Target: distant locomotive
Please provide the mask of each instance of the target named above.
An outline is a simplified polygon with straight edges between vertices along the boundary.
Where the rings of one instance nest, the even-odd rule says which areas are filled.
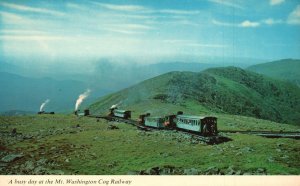
[[[50,112],[40,111],[36,114],[55,114],[55,112]]]
[[[112,117],[114,117],[112,116],[126,119],[130,119],[131,117],[131,111],[125,110],[121,110],[116,107],[115,108],[111,108],[108,116]]]
[[[85,109],[83,113],[78,112],[81,110],[78,110],[74,111],[74,114],[78,116],[89,116],[90,114],[89,109]]]

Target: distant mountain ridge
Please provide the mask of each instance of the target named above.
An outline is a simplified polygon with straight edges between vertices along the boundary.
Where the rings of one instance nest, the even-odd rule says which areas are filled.
[[[249,71],[234,67],[228,67],[224,68],[212,68],[199,73],[187,72],[172,72],[158,76],[142,82],[136,85],[113,94],[111,94],[102,98],[89,107],[95,112],[100,112],[121,101],[124,106],[138,104],[145,102],[145,101],[158,100],[162,102],[184,105],[187,100],[193,100],[200,104],[219,112],[257,117],[258,118],[271,120],[284,123],[288,123],[299,124],[300,118],[300,89],[296,86],[282,81],[278,81]]]
[[[9,116],[19,116],[32,115],[37,113],[38,112],[29,111],[15,110],[10,110],[8,111],[7,111],[0,113],[0,115]]]
[[[13,63],[0,62],[0,77],[4,87],[7,87],[0,90],[1,100],[3,100],[0,105],[0,112],[5,111],[14,110],[35,111],[40,103],[45,99],[50,98],[52,99],[50,106],[56,111],[72,110],[73,108],[74,101],[78,95],[88,88],[92,90],[91,96],[83,104],[87,104],[99,97],[122,89],[133,85],[147,79],[172,71],[184,71],[199,72],[209,68],[223,66],[226,64],[214,64],[176,61],[144,65],[124,64],[115,64],[108,60],[102,60],[98,61],[92,66],[86,65],[82,68],[91,69],[89,73],[85,74],[80,71],[77,72],[73,70],[63,70],[69,66],[57,64],[46,66],[38,74],[34,74],[37,67],[32,68],[24,63],[20,66]],[[40,75],[48,76],[52,78],[46,78]],[[64,94],[57,90],[63,90]],[[235,64],[235,60],[231,63]],[[11,74],[7,76],[3,74]],[[54,100],[58,100],[56,104]],[[68,100],[68,103],[64,102]]]
[[[285,80],[293,83],[299,86],[300,88],[300,60],[298,59],[282,59],[284,60],[275,61],[254,65],[247,68],[247,70],[248,70],[262,74],[273,78]]]
[[[4,72],[0,72],[0,83],[2,87],[0,91],[0,112],[3,112],[11,110],[21,110],[24,114],[26,111],[35,112],[39,111],[40,106],[46,99],[50,99],[49,104],[44,109],[54,111],[61,111],[68,110],[74,107],[75,102],[79,94],[87,88],[82,82],[71,80],[59,81],[49,78],[30,78]],[[6,112],[11,114],[13,112]]]

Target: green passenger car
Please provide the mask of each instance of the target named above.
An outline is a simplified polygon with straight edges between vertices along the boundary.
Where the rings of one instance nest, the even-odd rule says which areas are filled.
[[[157,128],[165,128],[164,122],[165,124],[165,118],[163,117],[146,117],[144,118],[145,122],[145,126]]]
[[[115,109],[112,111],[114,116],[126,119],[130,119],[131,117],[131,111],[116,109]]]
[[[176,126],[177,128],[200,133],[202,135],[217,135],[217,118],[215,117],[203,117],[199,116],[181,115],[177,115],[176,118]]]

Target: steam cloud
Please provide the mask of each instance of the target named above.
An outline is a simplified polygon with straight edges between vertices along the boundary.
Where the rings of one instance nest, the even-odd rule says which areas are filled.
[[[48,99],[46,100],[44,100],[46,101],[42,103],[40,107],[40,111],[44,111],[43,110],[46,104],[50,102],[50,100]]]
[[[117,108],[122,102],[121,100],[120,102],[116,104],[111,106],[111,109]]]
[[[79,95],[78,99],[76,101],[75,107],[75,111],[77,111],[80,105],[83,101],[84,99],[88,97],[91,91],[90,89],[87,89],[84,93]]]

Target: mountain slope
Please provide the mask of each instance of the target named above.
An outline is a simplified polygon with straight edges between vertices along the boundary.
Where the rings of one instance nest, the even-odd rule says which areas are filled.
[[[300,60],[298,59],[282,59],[284,60],[270,62],[261,64],[254,65],[247,68],[247,70],[248,70],[272,77],[278,79],[286,80],[291,82],[299,86],[300,86]]]
[[[108,108],[113,104],[121,102],[123,107],[126,107],[139,104],[144,104],[144,108],[150,107],[151,104],[159,101],[162,105],[159,104],[155,105],[163,110],[163,103],[169,103],[184,107],[201,105],[205,107],[203,110],[212,110],[215,112],[224,112],[234,114],[244,115],[286,123],[290,123],[299,124],[300,118],[300,89],[292,84],[280,81],[274,80],[264,76],[238,68],[232,67],[214,68],[199,73],[187,72],[171,72],[145,81],[135,86],[125,89],[121,91],[104,97],[89,107],[94,111],[101,112]]]

